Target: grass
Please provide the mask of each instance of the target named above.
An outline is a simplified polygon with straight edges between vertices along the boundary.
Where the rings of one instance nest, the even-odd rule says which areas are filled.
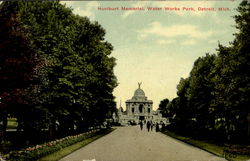
[[[222,146],[212,143],[209,141],[200,140],[196,140],[192,138],[184,136],[179,135],[175,133],[168,131],[164,131],[163,133],[169,136],[179,140],[197,147],[213,154],[217,155],[217,156],[225,158],[230,161],[248,161],[246,160],[250,159],[250,156],[234,154],[224,153],[225,146]]]
[[[96,140],[103,136],[107,135],[108,134],[114,130],[116,130],[112,128],[112,129],[105,131],[104,133],[98,134],[94,136],[77,143],[62,149],[56,152],[46,156],[39,159],[38,161],[57,161],[62,158],[79,149]]]

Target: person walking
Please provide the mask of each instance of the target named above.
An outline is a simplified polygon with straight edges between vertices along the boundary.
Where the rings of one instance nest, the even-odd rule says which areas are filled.
[[[154,125],[152,121],[151,122],[151,131],[153,131],[153,127]]]
[[[150,127],[151,126],[149,121],[147,121],[147,129],[149,133]]]
[[[143,122],[141,121],[139,122],[140,128],[142,131],[143,129]]]
[[[159,132],[159,125],[157,121],[156,126],[156,132]]]
[[[164,131],[165,130],[165,126],[164,122],[162,122],[162,126],[161,131]]]

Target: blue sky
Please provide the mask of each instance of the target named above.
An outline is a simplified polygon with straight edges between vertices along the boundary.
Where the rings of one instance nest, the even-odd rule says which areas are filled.
[[[239,5],[239,1],[65,1],[60,2],[65,4],[73,8],[73,12],[81,16],[85,16],[89,17],[91,21],[98,21],[106,31],[106,39],[114,46],[114,50],[112,54],[117,60],[117,64],[114,70],[116,77],[117,75],[119,85],[114,91],[118,105],[121,99],[123,108],[125,105],[125,101],[133,96],[134,92],[138,87],[137,83],[142,82],[141,88],[143,89],[147,97],[154,102],[153,108],[157,110],[160,100],[165,98],[172,99],[176,96],[176,87],[181,77],[186,78],[191,70],[194,62],[198,57],[203,56],[207,53],[216,53],[216,49],[218,45],[218,41],[222,44],[228,46],[229,42],[233,40],[233,33],[238,31],[234,28],[235,23],[232,16],[236,14],[235,8]],[[116,11],[104,11],[98,10],[98,7],[144,7],[145,11],[124,11],[120,10]],[[180,11],[148,11],[146,7],[157,7],[161,8],[170,7],[175,7],[180,8]],[[198,7],[205,8],[215,8],[217,11],[198,11]],[[185,11],[181,9],[184,7],[188,8],[192,7],[196,11]],[[219,6],[230,10],[224,11],[218,11]]]

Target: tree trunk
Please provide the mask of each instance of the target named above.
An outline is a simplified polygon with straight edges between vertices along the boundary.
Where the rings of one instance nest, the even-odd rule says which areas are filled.
[[[247,119],[248,127],[247,126],[248,130],[247,128],[248,134],[248,139],[250,135],[250,113],[248,113]]]
[[[50,140],[54,139],[56,128],[56,123],[55,119],[52,119],[51,125],[49,127],[49,138]]]
[[[4,112],[3,117],[2,131],[2,140],[6,139],[5,138],[5,134],[6,134],[8,119],[7,121],[7,112]]]
[[[3,124],[2,125],[2,129],[0,129],[0,151],[3,151],[5,149],[4,144],[1,143],[5,140],[5,139],[7,127],[8,120],[7,119],[7,112],[5,112],[7,111],[3,112],[3,116],[2,120]]]

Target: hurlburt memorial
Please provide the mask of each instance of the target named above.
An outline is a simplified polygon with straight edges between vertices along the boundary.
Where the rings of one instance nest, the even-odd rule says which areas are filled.
[[[138,83],[138,89],[135,90],[134,95],[132,98],[127,100],[126,103],[126,111],[123,112],[123,111],[122,107],[119,108],[118,113],[118,122],[123,125],[134,123],[138,125],[139,121],[146,121],[161,122],[168,123],[167,119],[162,117],[160,111],[154,111],[153,108],[153,102],[152,100],[148,100],[146,96],[145,97],[145,93],[141,88],[141,83]]]

